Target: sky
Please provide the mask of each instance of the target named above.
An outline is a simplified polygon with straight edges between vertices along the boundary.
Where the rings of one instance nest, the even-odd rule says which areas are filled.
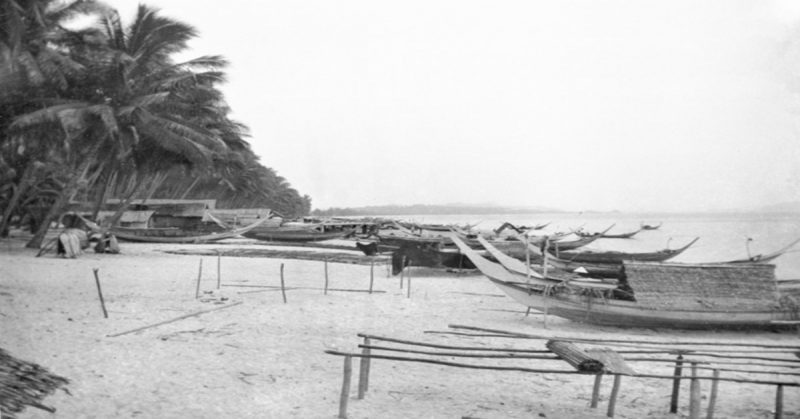
[[[231,61],[223,91],[236,119],[251,128],[250,143],[264,165],[274,169],[302,194],[310,195],[313,208],[454,203],[553,208],[565,210],[702,211],[756,208],[800,199],[800,94],[800,2],[790,0],[642,1],[476,1],[470,0],[336,1],[155,0],[143,2],[196,27],[200,33],[185,58],[219,53]],[[126,23],[133,17],[137,1],[111,0]]]

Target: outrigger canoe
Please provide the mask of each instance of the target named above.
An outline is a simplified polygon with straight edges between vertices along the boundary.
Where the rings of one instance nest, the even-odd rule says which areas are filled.
[[[613,291],[600,289],[587,291],[587,287],[575,287],[568,283],[551,286],[527,278],[485,258],[454,236],[454,243],[490,281],[514,300],[528,307],[574,321],[622,327],[715,328],[740,328],[767,327],[788,320],[796,320],[800,314],[796,308],[781,298],[774,274],[774,265],[763,264],[727,265],[674,264],[633,262],[625,262],[627,281],[633,293],[633,301],[613,299]]]

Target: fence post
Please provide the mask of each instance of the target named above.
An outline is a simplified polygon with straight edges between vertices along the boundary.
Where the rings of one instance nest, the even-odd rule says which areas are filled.
[[[701,390],[700,381],[697,377],[698,371],[696,362],[691,362],[691,373],[692,377],[690,381],[690,395],[689,418],[692,419],[700,419],[701,401]]]
[[[368,390],[369,376],[370,360],[369,356],[371,352],[370,348],[364,347],[362,350],[362,356],[360,360],[359,380],[358,391],[358,399],[363,399],[365,394]],[[364,346],[369,346],[370,340],[367,336],[364,339]]]
[[[612,390],[609,400],[609,403],[607,413],[607,417],[613,418],[614,416],[616,401],[618,395],[621,382],[621,375],[615,373]]]
[[[720,373],[719,369],[713,369],[713,378],[711,388],[711,393],[710,393],[706,419],[713,419],[717,396],[718,390],[718,380]]]
[[[343,383],[340,397],[339,414],[338,419],[347,419],[347,407],[349,398],[350,386],[352,370],[352,358],[349,354],[344,357],[344,372]]]
[[[600,388],[602,380],[603,374],[597,374],[595,376],[591,402],[590,407],[593,408],[597,408],[598,404]]]
[[[679,353],[675,364],[673,384],[671,399],[670,404],[670,413],[677,413],[678,408],[681,380],[682,372],[683,356]]]

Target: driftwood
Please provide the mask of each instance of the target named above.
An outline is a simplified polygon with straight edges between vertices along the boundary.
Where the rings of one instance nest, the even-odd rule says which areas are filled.
[[[116,337],[137,332],[170,323],[188,318],[197,316],[211,312],[225,309],[242,304],[242,302],[237,302],[227,305],[223,306],[205,310],[195,312],[184,315],[168,320],[149,325],[144,326],[134,329],[114,334],[108,335],[108,337]]]
[[[65,378],[51,373],[41,366],[34,363],[20,360],[14,357],[0,347],[0,410],[5,418],[16,418],[15,414],[23,411],[27,405],[53,413],[56,409],[41,404],[41,400],[51,394],[59,388],[64,387],[65,392],[69,380]]]
[[[547,342],[546,347],[570,364],[578,371],[590,373],[599,373],[603,372],[604,366],[602,362],[591,357],[591,356],[571,342],[551,340]]]

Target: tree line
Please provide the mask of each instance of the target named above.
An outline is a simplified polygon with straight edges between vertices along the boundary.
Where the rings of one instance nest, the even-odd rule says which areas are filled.
[[[161,15],[157,9],[140,4],[132,22],[124,26],[117,11],[95,0],[1,0],[0,5],[0,212],[0,235],[7,235],[12,220],[30,227],[34,234],[27,247],[39,247],[50,225],[72,201],[92,203],[94,217],[108,198],[122,199],[118,214],[135,198],[215,198],[219,208],[243,208],[268,207],[288,217],[309,214],[311,197],[301,195],[273,170],[261,164],[248,143],[248,127],[229,118],[230,110],[218,86],[225,81],[226,60],[220,55],[203,56],[178,63],[174,58],[199,33],[190,25]],[[90,22],[74,28],[76,22]]]

